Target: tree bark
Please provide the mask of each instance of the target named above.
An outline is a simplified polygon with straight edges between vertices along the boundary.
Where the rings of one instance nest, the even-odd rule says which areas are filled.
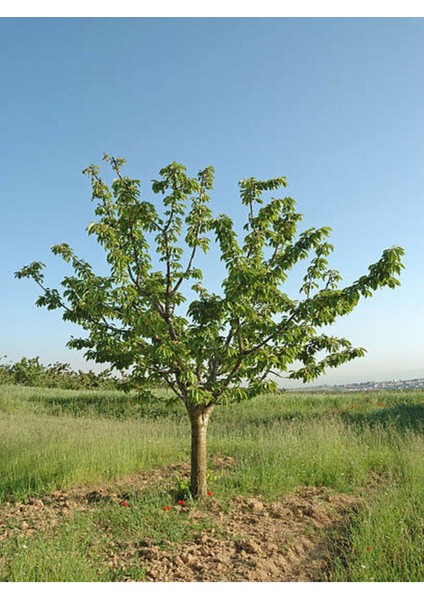
[[[209,419],[214,409],[214,406],[195,405],[188,408],[191,425],[191,482],[190,487],[193,498],[198,499],[205,499],[207,495],[207,431]]]

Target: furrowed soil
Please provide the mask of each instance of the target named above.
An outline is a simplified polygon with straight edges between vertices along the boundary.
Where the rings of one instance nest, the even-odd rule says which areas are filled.
[[[322,487],[298,488],[291,494],[268,503],[259,498],[237,497],[224,505],[212,496],[203,504],[187,501],[180,504],[176,501],[170,504],[163,517],[170,520],[183,519],[186,527],[194,532],[182,543],[176,543],[164,537],[159,543],[139,529],[131,536],[119,537],[119,528],[113,528],[113,534],[99,552],[98,561],[110,572],[115,573],[114,581],[211,582],[303,582],[323,580],[331,557],[331,536],[338,530],[342,530],[361,505],[361,496],[338,493]],[[115,506],[130,515],[135,507],[131,499],[156,486],[171,486],[176,477],[187,477],[189,469],[188,464],[177,464],[145,474],[139,474],[100,486],[84,486],[29,499],[25,502],[2,503],[0,515],[0,544],[13,537],[22,543],[47,532],[53,536],[62,525],[78,515],[93,513],[105,507]],[[212,458],[216,469],[232,468],[233,458],[217,455]],[[143,574],[134,577],[134,572]]]

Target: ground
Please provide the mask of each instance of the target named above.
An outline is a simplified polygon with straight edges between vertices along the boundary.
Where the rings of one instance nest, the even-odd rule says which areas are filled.
[[[335,531],[342,529],[361,502],[360,496],[336,493],[324,488],[308,487],[296,489],[294,493],[272,502],[266,502],[259,498],[238,497],[225,505],[212,495],[203,505],[187,502],[180,504],[176,501],[164,511],[169,519],[174,519],[176,513],[184,513],[189,526],[194,525],[197,532],[181,545],[165,539],[156,544],[151,538],[138,535],[124,543],[115,536],[102,558],[109,568],[119,573],[118,580],[133,581],[134,564],[138,564],[145,581],[191,582],[195,581],[284,582],[323,580],[331,557],[331,538]],[[40,532],[55,528],[75,514],[98,510],[99,504],[114,504],[131,512],[131,493],[135,490],[141,491],[157,484],[170,485],[176,478],[188,475],[188,464],[178,464],[146,474],[138,474],[101,486],[84,486],[54,493],[22,502],[3,504],[0,516],[0,542],[10,535],[32,538]],[[214,468],[225,469],[232,466],[232,458],[217,455],[213,457]]]
[[[247,581],[255,582],[276,581],[314,581],[320,573],[325,572],[329,550],[325,534],[330,529],[342,524],[347,509],[351,509],[357,499],[344,495],[329,495],[325,489],[306,488],[298,491],[295,495],[277,502],[265,503],[255,498],[237,498],[229,512],[223,512],[214,502],[208,509],[226,535],[224,539],[213,530],[205,534],[200,534],[190,543],[181,548],[165,550],[150,545],[148,541],[139,550],[141,558],[149,562],[147,578],[152,581]],[[201,511],[193,511],[192,519],[205,517]]]

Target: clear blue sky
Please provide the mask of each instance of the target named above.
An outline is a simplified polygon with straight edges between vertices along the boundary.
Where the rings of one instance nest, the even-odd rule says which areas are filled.
[[[78,331],[62,321],[59,313],[35,308],[37,290],[34,282],[14,280],[13,272],[35,259],[47,263],[51,286],[57,284],[65,268],[48,250],[53,243],[68,242],[82,256],[97,262],[97,248],[84,229],[93,218],[89,184],[81,172],[87,164],[100,162],[103,151],[128,158],[128,173],[143,180],[145,194],[160,168],[174,160],[184,163],[192,173],[211,163],[217,171],[212,206],[216,212],[227,212],[241,225],[245,215],[238,198],[237,182],[244,177],[264,178],[285,175],[304,218],[304,227],[327,225],[333,227],[333,266],[342,272],[346,285],[364,273],[386,247],[398,244],[407,250],[401,288],[380,291],[339,322],[333,331],[368,349],[368,356],[333,372],[323,382],[424,376],[423,273],[424,254],[423,217],[424,159],[424,19],[4,19],[0,20],[1,123],[0,152],[1,189],[0,352],[12,360],[38,355],[45,363],[60,360],[81,368],[85,363],[79,353],[64,348],[70,334]],[[212,254],[207,280],[212,285],[220,278],[221,270]]]

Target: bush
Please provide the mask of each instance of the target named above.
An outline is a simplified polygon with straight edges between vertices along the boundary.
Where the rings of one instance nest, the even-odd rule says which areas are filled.
[[[57,362],[46,366],[41,363],[39,357],[31,358],[23,358],[15,363],[4,364],[0,365],[0,384],[15,384],[27,386],[72,389],[118,389],[124,385],[125,380],[113,376],[110,369],[106,369],[99,373],[92,371],[85,372],[81,370],[76,371],[72,370],[69,364]]]

